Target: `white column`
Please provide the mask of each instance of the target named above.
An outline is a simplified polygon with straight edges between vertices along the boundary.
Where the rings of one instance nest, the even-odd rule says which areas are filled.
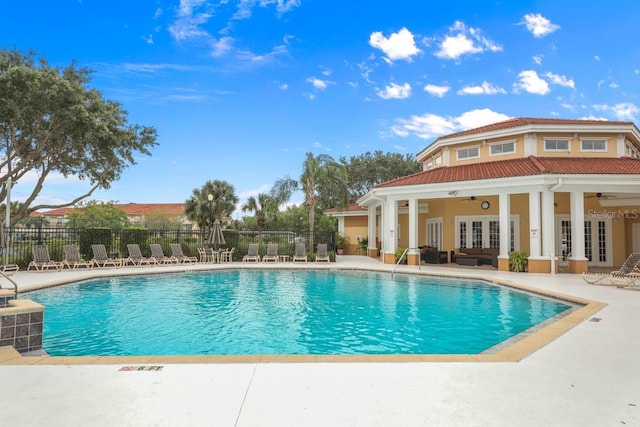
[[[376,215],[377,207],[368,207],[368,248],[370,249],[375,248],[376,230]]]
[[[586,260],[584,249],[585,245],[584,230],[584,193],[581,191],[571,191],[570,196],[571,224],[572,245],[571,246],[572,255],[569,259],[580,260]]]
[[[541,226],[542,234],[542,255],[549,258],[551,261],[551,273],[555,274],[555,216],[554,193],[549,191],[544,191],[542,194],[542,222]]]
[[[510,248],[510,235],[511,231],[510,220],[510,194],[500,193],[499,196],[499,213],[500,235],[500,252],[499,257],[508,259]]]
[[[411,198],[409,200],[409,204],[408,208],[409,212],[408,218],[409,226],[409,247],[410,249],[409,254],[415,254],[419,253],[418,248],[418,239],[419,241],[418,230],[419,204],[417,199]]]
[[[529,233],[530,245],[530,257],[539,258],[541,254],[541,239],[542,241],[541,232],[540,205],[540,193],[537,191],[533,192],[529,192],[529,222],[530,228]]]
[[[385,246],[384,252],[388,254],[395,254],[397,246],[397,228],[398,220],[397,215],[398,211],[397,206],[397,200],[391,200],[387,199],[385,204],[384,215],[384,227],[383,232],[385,237],[384,248]]]

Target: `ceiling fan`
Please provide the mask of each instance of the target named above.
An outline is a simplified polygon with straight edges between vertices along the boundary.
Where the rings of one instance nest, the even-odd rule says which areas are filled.
[[[476,196],[470,196],[467,198],[463,198],[459,200],[463,201],[470,201],[468,202],[480,201]],[[485,200],[481,200],[481,207],[483,210],[487,210],[490,206],[490,204],[489,202]]]
[[[604,194],[604,193],[599,192],[589,196],[586,196],[586,198],[596,198],[600,200],[605,200],[611,198],[615,198],[615,195]]]

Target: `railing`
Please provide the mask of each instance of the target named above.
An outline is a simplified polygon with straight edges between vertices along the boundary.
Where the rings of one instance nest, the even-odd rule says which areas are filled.
[[[395,271],[400,263],[402,262],[403,258],[405,258],[409,250],[413,249],[417,249],[419,250],[421,248],[406,248],[402,254],[399,258],[391,272],[391,278],[393,279]],[[420,259],[418,263],[419,270],[421,270],[421,266]]]
[[[91,244],[99,243],[104,244],[109,254],[115,257],[128,257],[127,244],[134,243],[140,246],[143,256],[151,256],[149,243],[160,243],[165,253],[170,253],[170,243],[180,243],[186,256],[198,256],[198,248],[215,246],[215,249],[224,248],[235,248],[234,254],[235,260],[240,259],[247,253],[249,243],[259,243],[260,253],[264,253],[268,243],[278,243],[279,249],[278,254],[293,256],[296,243],[305,243],[307,252],[313,254],[318,243],[327,243],[331,255],[336,252],[335,232],[296,233],[287,231],[240,231],[227,229],[222,232],[227,244],[219,245],[211,245],[207,243],[208,233],[199,230],[126,228],[120,229],[98,228],[77,229],[79,228],[16,227],[7,230],[7,247],[2,255],[7,264],[17,264],[25,268],[32,259],[32,249],[34,245],[46,245],[53,260],[64,260],[64,245],[77,245],[83,258],[92,259]]]
[[[14,289],[14,298],[18,299],[18,287],[17,283],[6,274],[4,272],[0,271],[0,276],[4,277],[6,279],[13,285]]]

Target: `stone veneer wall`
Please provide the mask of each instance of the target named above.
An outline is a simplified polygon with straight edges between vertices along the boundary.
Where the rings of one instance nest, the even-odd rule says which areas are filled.
[[[13,293],[6,293],[0,290],[0,346],[12,346],[21,353],[38,350],[42,350],[42,340],[44,313],[45,307],[30,300],[21,300],[15,299]]]

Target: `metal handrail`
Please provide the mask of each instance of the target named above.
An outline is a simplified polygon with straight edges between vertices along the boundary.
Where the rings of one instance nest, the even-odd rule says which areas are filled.
[[[408,252],[408,251],[413,249],[413,250],[417,249],[419,250],[421,248],[406,248],[402,254],[399,258],[397,262],[392,270],[391,275],[392,280],[394,275],[395,271],[400,263],[406,255]],[[421,269],[420,262],[418,263],[419,269]]]
[[[9,276],[4,273],[6,272],[0,271],[0,275],[8,280],[8,281],[12,283],[14,287],[14,297],[17,298],[18,296],[18,286],[16,282],[12,280]]]

